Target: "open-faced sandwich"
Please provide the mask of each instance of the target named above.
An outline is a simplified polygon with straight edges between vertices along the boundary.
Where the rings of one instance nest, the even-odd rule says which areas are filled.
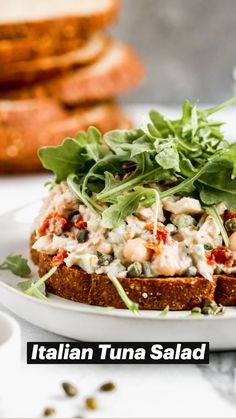
[[[207,110],[200,110],[185,100],[180,120],[170,120],[154,110],[150,112],[150,122],[145,127],[128,131],[111,131],[103,136],[93,127],[86,133],[80,132],[75,139],[66,138],[61,146],[39,149],[39,156],[44,167],[54,172],[56,180],[50,183],[50,190],[35,221],[35,230],[31,238],[32,259],[39,267],[39,276],[47,275],[46,287],[48,291],[62,297],[83,303],[120,308],[164,309],[167,305],[173,310],[191,309],[196,306],[202,306],[206,300],[215,300],[217,304],[236,305],[236,144],[229,144],[222,133],[221,123],[211,118],[211,114],[236,101],[232,99],[224,104]]]

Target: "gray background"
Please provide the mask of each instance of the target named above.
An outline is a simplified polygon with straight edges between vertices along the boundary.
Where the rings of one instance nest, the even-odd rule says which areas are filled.
[[[203,102],[218,102],[226,99],[233,95],[232,76],[232,70],[236,62],[236,0],[123,0],[123,7],[118,24],[112,30],[113,35],[132,44],[145,62],[147,69],[147,79],[140,88],[121,99],[125,103],[146,103],[157,102],[165,104],[177,104],[187,98],[194,101],[199,100]]]

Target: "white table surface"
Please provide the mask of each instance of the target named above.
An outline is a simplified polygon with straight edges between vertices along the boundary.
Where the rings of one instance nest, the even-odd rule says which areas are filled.
[[[56,417],[75,417],[80,415],[93,418],[236,418],[236,353],[232,352],[216,354],[212,354],[210,366],[199,367],[192,365],[145,365],[80,365],[76,366],[68,365],[39,365],[25,365],[26,341],[66,341],[66,339],[43,330],[17,318],[22,332],[22,352],[21,369],[18,374],[11,370],[10,360],[6,360],[9,364],[9,373],[16,388],[10,389],[9,395],[2,400],[0,394],[0,417],[7,418],[40,417],[44,408],[48,406],[56,407],[57,411]],[[0,177],[0,214],[42,197],[45,192],[43,182],[49,175],[35,175],[29,176]],[[73,382],[79,389],[78,397],[71,399],[64,397],[59,384],[63,381]],[[96,397],[99,404],[98,410],[92,413],[83,410],[84,398],[91,395]],[[101,383],[111,380],[116,383],[117,388],[114,392],[101,394],[95,391]],[[143,107],[131,107],[131,113],[135,112],[135,117],[141,117],[147,110]],[[235,110],[222,114],[230,123],[231,134]],[[2,306],[0,297],[0,311],[9,312],[6,308]],[[0,242],[1,247],[5,244]]]

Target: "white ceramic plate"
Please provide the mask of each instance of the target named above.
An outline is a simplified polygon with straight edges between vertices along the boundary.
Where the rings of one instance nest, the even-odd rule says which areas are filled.
[[[127,310],[121,310],[110,308],[101,308],[73,302],[51,295],[48,303],[25,295],[16,289],[15,285],[20,279],[7,271],[0,271],[0,301],[13,312],[24,319],[38,326],[50,331],[64,336],[81,340],[92,341],[150,341],[154,342],[169,341],[209,341],[212,350],[236,349],[236,336],[234,332],[236,325],[236,308],[228,308],[223,316],[211,316],[191,317],[189,311],[177,312],[170,312],[165,316],[161,316],[159,311],[141,311],[139,318]],[[33,219],[38,210],[39,202],[11,212],[0,217],[0,235],[1,239],[0,252],[0,262],[9,254],[22,254],[28,257],[28,243]]]

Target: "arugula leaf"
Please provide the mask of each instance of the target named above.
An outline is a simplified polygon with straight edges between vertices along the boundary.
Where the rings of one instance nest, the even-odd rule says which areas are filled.
[[[125,178],[121,181],[116,184],[114,182],[108,186],[106,183],[104,188],[97,196],[98,199],[104,202],[114,202],[114,198],[124,193],[125,192],[133,189],[137,186],[142,185],[147,183],[156,182],[163,180],[171,180],[173,177],[173,171],[164,169],[158,165],[157,165],[155,161],[151,160],[148,153],[142,153],[134,158],[133,161],[136,162],[136,170],[129,177]]]
[[[133,302],[128,296],[119,281],[114,275],[109,275],[108,273],[109,278],[112,282],[122,300],[128,309],[132,311],[135,315],[138,315],[139,313],[139,307],[138,303]]]
[[[75,138],[78,142],[80,146],[84,148],[83,152],[82,153],[83,158],[89,161],[93,160],[96,162],[106,156],[109,152],[102,144],[102,138],[101,134],[96,128],[92,126],[88,128],[87,133],[83,132],[79,132],[76,136]]]
[[[56,177],[56,182],[60,182],[66,180],[71,173],[80,173],[86,174],[92,164],[102,159],[109,154],[111,154],[109,150],[104,147],[102,143],[102,138],[100,133],[95,127],[90,127],[87,132],[79,132],[75,138],[76,139],[66,138],[62,144],[58,146],[43,147],[39,149],[38,154],[44,168],[53,171]]]
[[[6,257],[6,258],[0,266],[0,269],[5,269],[9,270],[16,275],[22,277],[26,277],[30,275],[31,271],[28,264],[27,259],[24,258],[20,255],[11,255]]]
[[[229,147],[226,151],[221,154],[221,158],[230,160],[234,163],[233,174],[236,178],[236,144],[233,144],[229,146]]]
[[[46,274],[31,283],[30,286],[25,285],[21,285],[21,287],[24,293],[31,296],[33,295],[37,296],[39,290],[42,294],[44,289],[43,287],[42,289],[42,285],[45,284],[46,280],[47,280],[57,271],[57,267],[52,267]],[[19,288],[19,283],[18,286]]]
[[[168,304],[162,311],[161,310],[160,316],[166,316],[169,312],[170,308]]]
[[[135,212],[140,204],[145,207],[150,207],[154,203],[159,201],[159,197],[158,193],[155,189],[140,187],[136,187],[133,192],[130,193],[119,198],[118,202],[105,209],[102,215],[102,223],[103,227],[112,229],[118,227],[127,217]]]
[[[96,203],[93,199],[88,196],[86,192],[82,193],[82,183],[79,178],[76,174],[70,174],[67,178],[67,183],[69,188],[79,201],[80,201],[94,212],[97,213],[101,212],[104,209]]]
[[[212,205],[224,202],[227,208],[234,210],[236,210],[236,179],[232,180],[233,168],[234,167],[233,162],[225,159],[215,159],[217,160],[212,160],[209,164],[205,166],[205,170],[201,175],[196,184],[196,186],[199,191],[200,198],[203,203],[207,205]]]
[[[155,159],[159,165],[165,169],[173,169],[178,172],[180,171],[179,160],[179,155],[177,151],[173,148],[172,147],[164,150],[157,154]]]
[[[40,287],[35,289],[33,293],[34,296],[42,300],[48,301],[47,295],[46,292],[46,287],[44,283],[40,285]],[[37,280],[29,280],[27,281],[20,282],[17,284],[17,288],[24,293],[28,293],[26,292],[35,284]]]
[[[82,153],[83,147],[80,146],[79,142],[74,139],[66,138],[62,144],[63,145],[44,147],[40,148],[38,152],[39,156],[44,168],[53,171],[56,177],[56,182],[60,182],[66,180],[68,175],[72,173],[83,173],[85,166],[85,159],[82,158]]]

